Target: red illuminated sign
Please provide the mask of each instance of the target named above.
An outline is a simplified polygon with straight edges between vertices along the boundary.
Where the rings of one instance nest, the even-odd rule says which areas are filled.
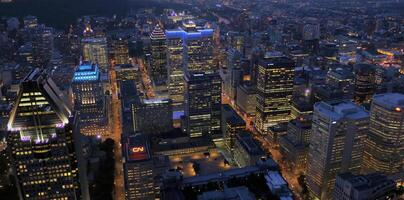
[[[128,150],[128,159],[132,161],[137,161],[149,159],[149,155],[145,146],[135,146],[133,147],[129,147]]]
[[[144,147],[133,147],[132,150],[133,153],[142,152],[144,152],[144,150],[145,152]]]

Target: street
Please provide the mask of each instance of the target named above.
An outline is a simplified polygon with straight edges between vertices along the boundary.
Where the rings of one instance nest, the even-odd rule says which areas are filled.
[[[120,113],[121,107],[121,103],[118,97],[118,91],[116,78],[116,74],[114,68],[115,64],[112,64],[109,73],[111,83],[112,107],[112,120],[111,124],[112,128],[111,127],[112,133],[108,136],[115,141],[114,153],[115,163],[115,174],[114,187],[115,185],[114,194],[114,200],[125,200],[124,180],[123,169],[122,159],[121,140],[121,118]]]

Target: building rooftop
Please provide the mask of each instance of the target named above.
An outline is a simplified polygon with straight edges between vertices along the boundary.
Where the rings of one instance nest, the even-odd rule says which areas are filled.
[[[248,188],[244,186],[239,186],[241,187],[226,188],[222,191],[211,191],[205,192],[198,196],[198,200],[230,200],[228,199],[235,200],[254,200],[256,199],[252,193],[250,192]]]
[[[266,176],[267,177],[267,181],[271,183],[274,187],[279,188],[283,186],[286,186],[287,184],[283,177],[281,176],[279,172],[275,171],[269,171]]]
[[[284,56],[279,56],[281,57],[270,57],[264,58],[259,60],[259,65],[264,67],[267,68],[281,68],[286,67],[291,68],[295,68],[295,64],[293,60],[288,58]]]
[[[237,141],[239,141],[243,148],[251,155],[265,155],[265,152],[260,145],[253,137],[251,133],[245,132],[241,132],[237,134]]]
[[[123,147],[125,159],[128,162],[134,162],[148,160],[151,158],[150,144],[145,136],[139,133],[136,133],[138,134],[127,136],[127,137],[123,139]]]
[[[222,104],[223,112],[224,113],[222,113],[227,122],[233,125],[243,125],[247,124],[245,122],[237,113],[230,105],[226,104],[224,104],[223,106]]]
[[[151,34],[150,37],[151,40],[156,40],[160,39],[165,40],[166,36],[165,37],[165,32],[163,30],[160,26],[161,25],[157,24]]]
[[[254,173],[261,172],[263,171],[261,170],[277,170],[278,166],[275,161],[271,160],[273,159],[268,159],[262,163],[253,166],[249,166],[241,168],[235,168],[231,169],[221,172],[215,173],[199,176],[188,177],[183,179],[182,184],[185,186],[193,186],[202,185],[206,184],[210,182],[216,182],[222,180],[227,180],[231,178],[237,177],[241,177],[249,175]]]
[[[315,110],[322,115],[328,116],[332,121],[337,121],[344,118],[356,120],[359,119],[364,119],[369,117],[369,113],[362,107],[357,105],[352,102],[343,100],[336,100],[338,101],[323,102],[319,102],[315,104]]]
[[[379,173],[373,173],[365,175],[353,175],[352,173],[348,172],[347,173],[343,173],[338,175],[339,178],[351,184],[351,187],[358,191],[363,191],[372,190],[376,188],[380,189],[390,185],[390,188],[394,188],[395,184],[395,182],[384,175]]]
[[[212,37],[213,35],[214,30],[212,29],[197,28],[195,31],[187,31],[182,28],[178,28],[176,29],[166,30],[165,34],[166,34],[167,39],[174,39],[176,38],[186,40],[196,40],[205,37]]]
[[[404,94],[396,93],[386,93],[384,94],[378,94],[373,96],[373,103],[381,106],[387,109],[392,110],[400,111],[404,109]]]
[[[99,81],[100,79],[100,73],[98,65],[94,64],[86,63],[82,63],[84,64],[78,65],[76,69],[73,76],[73,82],[82,82]]]

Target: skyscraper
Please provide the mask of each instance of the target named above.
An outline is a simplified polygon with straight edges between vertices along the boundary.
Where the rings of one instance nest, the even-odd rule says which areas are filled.
[[[116,38],[111,41],[111,48],[112,56],[116,64],[130,64],[129,55],[129,47],[128,40],[124,38]]]
[[[221,126],[221,80],[219,76],[215,74],[207,74],[200,72],[202,73],[191,73],[187,74],[185,78],[186,82],[185,105],[185,126],[188,132],[191,137],[198,137],[204,134],[210,134],[216,131],[219,131]]]
[[[166,85],[167,81],[168,74],[167,67],[167,52],[166,54],[167,49],[166,38],[165,33],[160,26],[160,25],[157,24],[152,32],[150,36],[151,46],[151,64],[149,72],[151,76],[151,78],[154,84],[158,86],[165,85]]]
[[[291,107],[290,102],[292,97],[294,80],[294,72],[295,66],[293,61],[285,57],[266,57],[268,58],[261,59],[258,64],[257,93],[257,97],[255,127],[262,133],[266,133],[268,127],[275,125],[281,122],[287,122],[290,118]]]
[[[36,67],[41,67],[46,66],[51,58],[52,54],[53,42],[53,28],[47,27],[43,25],[35,27],[31,30],[32,48],[32,53],[33,65]]]
[[[13,171],[16,177],[20,199],[41,199],[45,200],[52,199],[80,199],[81,194],[78,179],[78,162],[76,157],[74,141],[77,135],[73,133],[72,125],[69,121],[70,113],[59,90],[51,79],[44,75],[38,70],[34,70],[22,81],[16,102],[9,119],[8,128],[10,132],[8,145],[10,143]]]
[[[309,148],[307,172],[307,181],[309,190],[312,196],[321,199],[329,199],[331,198],[337,174],[345,172],[359,173],[361,167],[362,161],[364,144],[369,124],[369,115],[364,109],[349,101],[335,101],[333,102],[320,102],[315,104],[314,109],[311,138]]]
[[[168,88],[170,97],[173,101],[173,106],[175,110],[183,110],[184,97],[183,92],[184,94],[184,73],[183,69],[184,65],[184,39],[179,35],[174,33],[174,31],[166,31],[167,39],[167,65],[169,72]]]
[[[376,77],[375,76],[376,69],[374,65],[368,64],[356,64],[354,67],[355,74],[354,95],[354,101],[359,104],[368,103],[370,103],[370,101],[375,91],[376,82],[375,84]]]
[[[183,23],[182,31],[180,28],[180,33],[184,39],[185,45],[184,49],[186,55],[186,59],[185,63],[186,71],[194,72],[198,71],[199,72],[205,72],[210,73],[216,70],[213,64],[213,33],[213,29],[209,29],[197,26],[194,22],[188,20],[188,22]]]
[[[172,101],[169,99],[143,99],[137,104],[132,104],[134,124],[134,128],[136,132],[140,132],[146,134],[155,134],[167,132],[173,129],[173,122]]]
[[[85,63],[77,67],[72,80],[72,87],[74,102],[74,108],[77,113],[79,118],[79,122],[80,130],[81,134],[90,136],[93,135],[106,135],[110,133],[109,126],[109,100],[104,92],[103,84],[100,79],[100,71],[97,64]]]
[[[370,200],[383,199],[391,199],[391,196],[394,195],[394,191],[396,187],[396,182],[388,178],[384,175],[379,173],[375,173],[364,175],[354,175],[349,172],[337,175],[336,182],[333,196],[333,200],[361,200],[366,199]]]
[[[82,47],[83,60],[93,62],[99,65],[102,70],[103,70],[107,69],[109,65],[108,58],[108,54],[107,39],[104,37],[94,37],[90,38],[85,38],[81,39]]]
[[[293,170],[297,174],[300,172],[305,172],[307,165],[307,152],[308,152],[311,133],[311,126],[312,122],[311,119],[307,119],[299,117],[290,121],[287,128],[287,134],[279,137],[280,152],[284,156],[287,163]]]
[[[404,95],[397,93],[387,93],[383,94],[375,95],[372,101],[370,115],[370,129],[366,143],[366,147],[364,155],[364,172],[371,172],[375,171],[384,173],[388,175],[392,175],[404,172],[404,123]]]
[[[213,65],[213,29],[198,27],[192,21],[183,24],[183,26],[172,30],[166,30],[167,46],[168,52],[167,50],[169,77],[169,88],[170,97],[173,101],[174,109],[179,110],[183,110],[182,105],[183,107],[184,79],[184,74],[186,71],[193,72],[197,71],[209,73],[215,71],[215,67]]]

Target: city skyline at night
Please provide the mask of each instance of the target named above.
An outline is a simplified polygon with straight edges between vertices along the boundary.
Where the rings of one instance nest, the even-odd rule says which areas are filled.
[[[383,200],[402,200],[404,196],[404,0],[116,0],[0,0],[0,199],[9,200]]]

